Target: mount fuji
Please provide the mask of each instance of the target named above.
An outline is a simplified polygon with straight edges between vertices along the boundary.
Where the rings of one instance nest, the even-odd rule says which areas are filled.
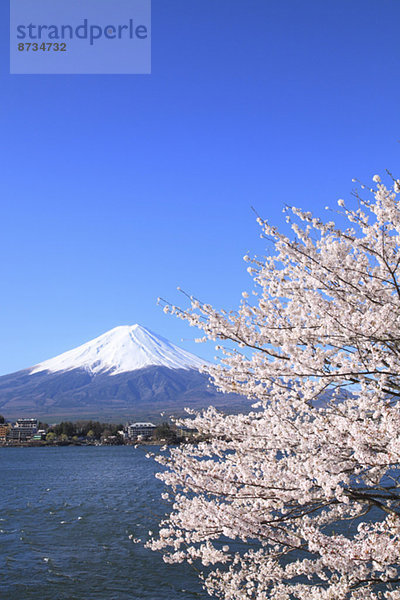
[[[106,373],[113,375],[137,370],[152,366],[161,366],[173,369],[199,369],[206,363],[194,355],[179,348],[164,338],[137,324],[132,326],[120,326],[115,328],[79,347],[32,367],[31,374],[46,371],[52,372],[67,371],[75,369],[83,369],[92,374]]]
[[[0,412],[8,418],[25,417],[37,417],[44,421],[87,418],[113,421],[131,418],[159,418],[160,410],[169,414],[181,414],[184,407],[199,408],[212,404],[230,412],[243,406],[244,398],[219,393],[209,382],[207,375],[199,372],[205,361],[173,344],[164,338],[139,325],[117,327],[76,348],[24,370],[0,377]]]

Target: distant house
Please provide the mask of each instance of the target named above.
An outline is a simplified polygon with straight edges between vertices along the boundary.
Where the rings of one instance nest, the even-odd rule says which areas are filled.
[[[30,440],[36,434],[38,427],[38,420],[31,418],[22,418],[17,420],[15,424],[11,426],[7,436],[7,440],[16,441],[21,441],[21,442]]]
[[[136,439],[140,437],[145,438],[150,438],[157,426],[151,423],[141,422],[137,422],[128,425],[126,429],[127,433],[127,437],[132,440]]]
[[[10,428],[11,427],[7,424],[0,424],[0,443],[4,443],[6,441],[8,432]]]
[[[178,434],[182,437],[189,437],[198,436],[199,434],[198,430],[196,428],[192,428],[181,426],[177,428],[177,430]]]
[[[35,441],[41,441],[45,439],[46,435],[46,431],[42,429],[38,430],[37,431],[32,437],[32,440]]]

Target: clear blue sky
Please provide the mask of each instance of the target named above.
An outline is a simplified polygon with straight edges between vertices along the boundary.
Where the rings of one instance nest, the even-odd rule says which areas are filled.
[[[250,205],[276,224],[283,223],[281,211],[284,202],[321,212],[323,207],[351,194],[353,176],[365,180],[387,168],[399,174],[400,141],[400,43],[399,38],[400,2],[391,0],[152,0],[152,76],[25,76],[8,74],[8,1],[0,3],[0,157],[1,161],[0,276],[0,373],[7,373],[29,366],[78,345],[117,325],[139,323],[206,358],[214,356],[213,350],[190,342],[197,332],[163,313],[155,302],[159,295],[178,303],[177,285],[219,307],[236,308],[242,291],[251,285],[242,258],[247,251],[261,253],[263,247]]]

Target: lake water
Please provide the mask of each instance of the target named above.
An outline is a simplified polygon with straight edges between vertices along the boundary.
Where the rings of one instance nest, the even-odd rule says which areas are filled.
[[[195,573],[189,565],[166,565],[159,554],[146,549],[130,540],[129,535],[139,538],[147,535],[148,530],[155,530],[166,508],[159,497],[164,487],[153,475],[160,468],[153,460],[145,458],[147,448],[111,447],[0,448],[1,481],[0,490],[0,597],[15,600],[182,600],[211,598],[202,590]]]

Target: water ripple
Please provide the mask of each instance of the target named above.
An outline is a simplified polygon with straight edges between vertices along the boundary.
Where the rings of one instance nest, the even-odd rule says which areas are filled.
[[[132,600],[185,600],[210,598],[201,589],[196,576],[188,565],[166,565],[159,555],[131,542],[130,537],[146,537],[148,530],[156,529],[157,523],[164,513],[164,508],[160,501],[161,483],[153,477],[158,467],[150,460],[146,460],[144,449],[128,447],[61,447],[57,448],[0,448],[0,457],[2,468],[2,485],[0,489],[0,567],[2,575],[0,582],[0,597],[9,597],[15,600]]]

